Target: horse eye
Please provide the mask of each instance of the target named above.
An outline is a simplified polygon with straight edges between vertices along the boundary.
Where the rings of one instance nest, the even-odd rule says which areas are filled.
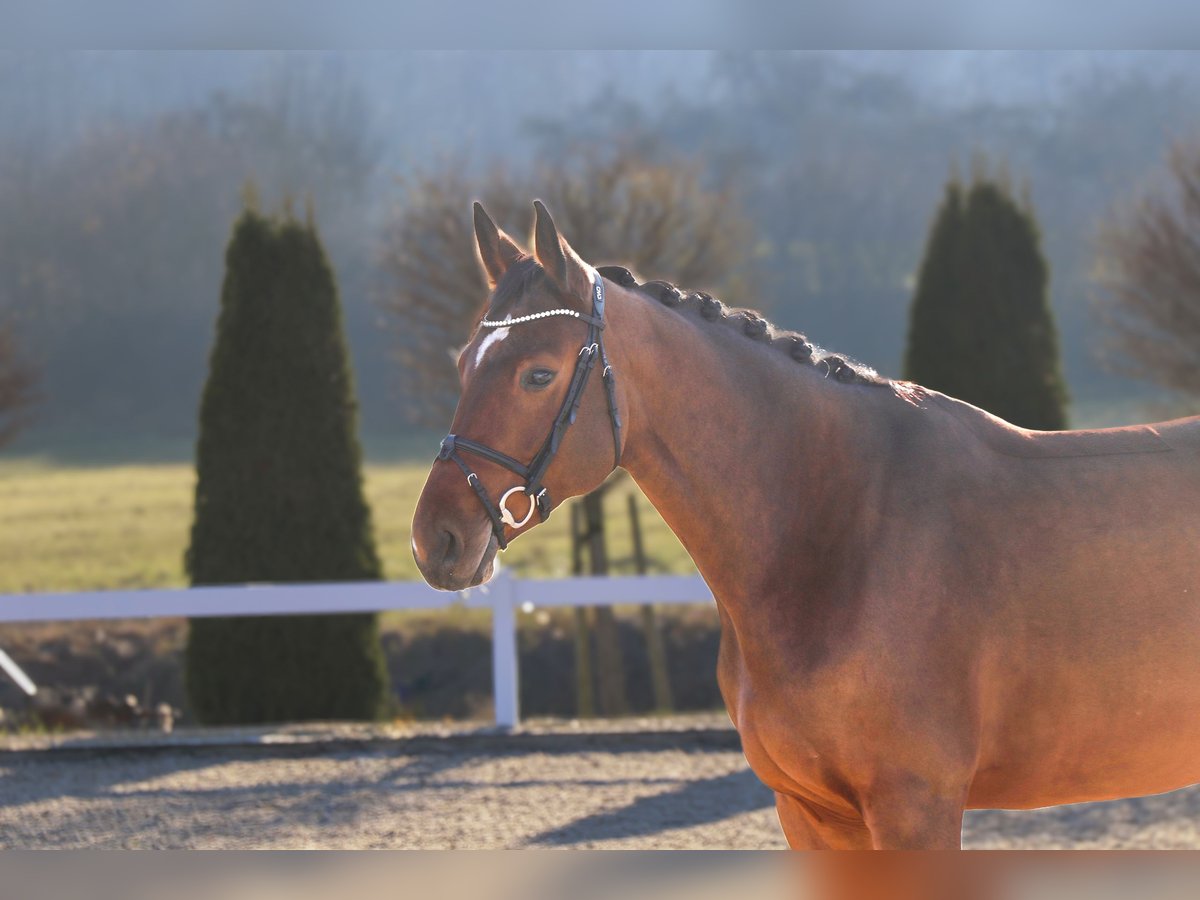
[[[550,370],[542,368],[534,368],[524,373],[521,380],[524,388],[532,390],[539,390],[549,385],[555,376],[554,372]]]

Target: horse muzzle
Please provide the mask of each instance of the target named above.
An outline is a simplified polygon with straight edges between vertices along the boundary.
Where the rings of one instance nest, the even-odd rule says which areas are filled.
[[[465,515],[458,509],[432,505],[432,498],[422,497],[413,522],[411,545],[415,562],[424,579],[434,588],[450,591],[463,590],[485,582],[492,576],[498,543],[490,522],[473,509]]]

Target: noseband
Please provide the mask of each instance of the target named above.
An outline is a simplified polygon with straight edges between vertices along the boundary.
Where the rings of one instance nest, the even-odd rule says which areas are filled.
[[[564,432],[574,422],[592,370],[600,359],[614,443],[614,468],[620,465],[621,443],[621,424],[616,403],[615,380],[603,343],[605,293],[602,276],[594,271],[591,316],[569,309],[556,309],[498,321],[483,319],[478,326],[482,328],[499,328],[532,322],[551,316],[568,316],[580,319],[588,324],[587,336],[579,353],[572,378],[560,409],[541,448],[527,466],[510,456],[473,440],[449,434],[443,439],[437,459],[453,461],[463,472],[487,512],[500,549],[508,547],[503,528],[506,524],[518,529],[527,524],[536,510],[542,522],[549,517],[553,503],[542,481],[558,450]],[[459,454],[460,449],[509,469],[526,483],[507,489],[495,505],[478,476]],[[506,506],[509,497],[521,491],[529,497],[529,510],[519,522]]]

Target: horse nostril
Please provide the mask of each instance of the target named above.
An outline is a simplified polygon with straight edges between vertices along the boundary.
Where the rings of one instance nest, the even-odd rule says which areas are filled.
[[[451,566],[459,559],[462,545],[453,532],[444,531],[445,537],[443,557],[443,564],[446,566]]]

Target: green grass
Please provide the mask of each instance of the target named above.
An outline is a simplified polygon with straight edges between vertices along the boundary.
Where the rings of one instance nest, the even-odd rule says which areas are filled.
[[[182,561],[191,521],[194,469],[185,464],[63,466],[33,459],[0,461],[0,594],[178,586],[185,584]],[[387,577],[394,581],[419,579],[409,544],[412,515],[430,464],[422,463],[369,464],[365,470],[366,488],[373,512],[376,537]],[[516,541],[502,557],[504,566],[527,577],[561,577],[569,574],[569,514],[564,506],[545,524]],[[683,548],[645,499],[639,496],[646,547],[654,572],[689,572],[695,569]],[[637,490],[627,478],[610,491],[607,504],[609,551],[615,573],[633,572],[625,495]]]

